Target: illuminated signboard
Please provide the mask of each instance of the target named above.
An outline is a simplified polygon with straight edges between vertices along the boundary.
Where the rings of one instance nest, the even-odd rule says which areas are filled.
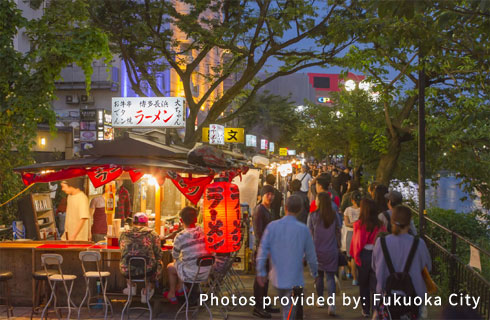
[[[296,155],[296,150],[288,150],[287,153],[288,151],[288,155],[292,156]]]
[[[279,151],[279,155],[282,156],[287,156],[288,154],[288,149],[286,148],[280,148]]]
[[[274,152],[275,148],[275,144],[272,142],[270,142],[269,145],[269,150],[272,154]]]
[[[211,144],[220,145],[224,145],[225,141],[225,133],[224,126],[215,124],[211,124],[209,128],[209,143]]]
[[[244,141],[244,128],[224,128],[225,142],[228,143],[243,143]],[[207,127],[203,127],[202,130],[202,141],[205,142],[209,142],[209,128]]]
[[[328,97],[320,97],[316,99],[318,100],[317,101],[321,103],[332,103],[332,100]]]
[[[267,150],[268,148],[268,140],[264,139],[261,139],[261,150]]]
[[[256,147],[257,145],[257,139],[255,135],[248,135],[247,133],[246,138],[246,146],[249,147]]]

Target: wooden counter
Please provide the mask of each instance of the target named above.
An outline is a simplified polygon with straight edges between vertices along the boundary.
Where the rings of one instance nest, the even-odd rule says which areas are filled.
[[[41,263],[41,255],[47,253],[56,253],[63,256],[63,260],[62,269],[64,274],[72,274],[77,276],[73,289],[72,298],[77,306],[81,302],[86,290],[82,272],[81,263],[79,259],[79,252],[87,250],[99,251],[102,256],[102,270],[111,272],[108,285],[108,293],[122,294],[122,289],[127,286],[125,279],[121,274],[119,270],[120,251],[119,247],[100,245],[96,245],[92,242],[72,241],[13,241],[9,242],[0,242],[0,270],[5,271],[11,271],[13,274],[13,279],[9,281],[11,289],[12,304],[22,306],[28,306],[32,305],[32,294],[35,284],[31,273],[37,270],[42,270]],[[172,261],[170,245],[162,248],[164,255],[163,259],[164,267],[163,284],[167,283],[166,265]],[[61,306],[65,301],[61,301]],[[62,293],[58,296],[64,296]]]

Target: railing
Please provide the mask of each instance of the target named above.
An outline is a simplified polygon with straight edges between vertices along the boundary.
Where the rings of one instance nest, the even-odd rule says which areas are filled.
[[[432,259],[432,274],[441,291],[437,294],[444,296],[448,296],[454,293],[458,294],[460,293],[467,294],[474,297],[480,297],[479,303],[476,309],[484,319],[490,320],[490,282],[474,269],[463,262],[461,247],[458,247],[457,242],[459,240],[470,246],[474,247],[480,254],[490,258],[490,253],[474,243],[425,216],[425,231],[424,238]],[[443,239],[436,239],[434,232],[436,229],[448,235]],[[411,208],[412,212],[418,215],[417,211]],[[450,248],[444,247],[445,245]]]

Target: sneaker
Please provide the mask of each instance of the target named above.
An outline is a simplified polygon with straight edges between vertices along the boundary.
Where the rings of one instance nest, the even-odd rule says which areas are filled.
[[[358,286],[359,284],[357,280],[353,280],[352,283],[353,286]]]
[[[341,273],[341,280],[347,280],[347,276],[345,271],[344,269]]]
[[[264,310],[265,309],[254,308],[253,311],[253,315],[257,317],[265,319],[269,319],[271,318],[271,314]]]
[[[136,294],[136,284],[132,286],[132,291],[131,289],[132,293],[131,291],[132,296],[135,296]],[[124,294],[129,295],[129,286],[125,288],[124,287],[123,292]]]
[[[347,273],[347,277],[348,279],[352,279],[353,277],[351,273]]]
[[[329,306],[328,309],[328,315],[331,316],[335,316],[335,312],[336,308],[335,306]]]
[[[152,297],[154,293],[154,289],[151,289],[149,292],[149,293],[148,297],[147,297],[145,288],[142,288],[141,293],[141,303],[146,304]]]

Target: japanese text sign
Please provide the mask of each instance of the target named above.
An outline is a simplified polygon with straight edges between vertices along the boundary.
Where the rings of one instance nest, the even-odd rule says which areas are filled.
[[[215,124],[211,124],[209,128],[209,142],[210,144],[219,145],[224,145],[225,141],[225,130],[224,126],[219,125]]]
[[[287,153],[288,151],[288,155],[293,156],[297,155],[296,154],[296,150],[288,150]]]
[[[176,128],[185,128],[185,99],[176,97],[131,97],[123,98],[117,97],[112,99],[112,127],[137,128],[153,127]]]
[[[229,143],[243,143],[244,141],[244,129],[242,128],[224,128],[224,142]],[[209,128],[205,127],[203,127],[202,132],[202,141],[205,142],[209,142],[210,133],[209,132]]]
[[[282,156],[287,156],[288,154],[288,149],[286,148],[280,148],[279,151],[279,155]]]
[[[246,135],[246,146],[249,147],[256,147],[257,145],[257,140],[255,135]]]
[[[275,144],[272,142],[270,142],[269,145],[269,150],[272,154],[275,150]]]
[[[264,139],[261,139],[261,150],[267,150],[268,148],[268,140]]]

